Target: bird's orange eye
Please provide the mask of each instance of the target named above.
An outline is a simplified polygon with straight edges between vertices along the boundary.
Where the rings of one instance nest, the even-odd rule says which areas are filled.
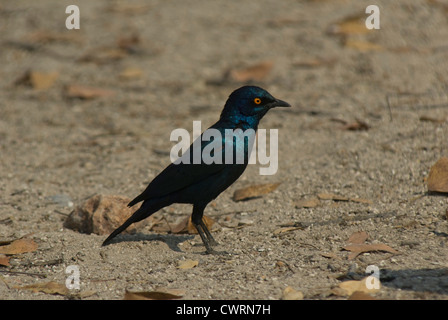
[[[261,99],[259,98],[255,98],[254,101],[255,104],[259,105],[261,103]]]

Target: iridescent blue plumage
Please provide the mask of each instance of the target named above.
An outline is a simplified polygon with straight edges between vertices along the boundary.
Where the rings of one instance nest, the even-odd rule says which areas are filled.
[[[216,242],[203,222],[202,218],[205,207],[221,193],[237,180],[244,171],[248,163],[249,153],[251,146],[248,139],[239,140],[232,137],[226,136],[226,130],[236,130],[240,129],[241,133],[255,132],[261,119],[269,109],[276,107],[291,107],[288,103],[275,98],[264,89],[254,86],[244,86],[232,92],[225,105],[218,122],[205,131],[213,129],[220,133],[221,148],[213,148],[214,156],[221,158],[222,162],[205,163],[202,158],[197,165],[193,161],[171,164],[157,176],[153,180],[142,193],[129,203],[129,207],[143,200],[141,207],[122,225],[118,228],[104,241],[103,246],[131,224],[142,220],[164,207],[176,203],[189,203],[193,205],[192,221],[209,253],[214,252],[212,247]],[[203,139],[204,133],[192,145],[186,153],[191,159],[194,155],[195,148],[200,148],[201,152],[215,140]],[[226,146],[232,148],[232,163],[226,162]],[[237,162],[237,156],[243,154],[243,162]]]

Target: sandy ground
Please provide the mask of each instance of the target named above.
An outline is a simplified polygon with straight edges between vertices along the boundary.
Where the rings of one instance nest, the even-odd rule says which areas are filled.
[[[183,290],[182,299],[281,299],[286,286],[301,292],[305,299],[347,299],[334,290],[342,281],[364,278],[367,265],[379,267],[382,289],[368,294],[378,299],[448,299],[448,249],[447,196],[428,193],[425,180],[432,165],[439,157],[448,155],[447,95],[448,71],[448,5],[446,1],[376,1],[381,11],[381,29],[355,34],[337,35],[334,24],[353,16],[362,16],[371,1],[347,0],[323,1],[149,1],[145,2],[77,1],[81,12],[81,30],[65,29],[65,8],[70,1],[0,1],[0,241],[14,240],[27,235],[39,245],[36,251],[10,256],[10,267],[0,267],[0,298],[5,299],[64,299],[79,296],[79,290],[68,296],[23,290],[19,287],[51,281],[65,283],[67,265],[79,267],[81,292],[90,292],[85,299],[122,299],[126,291],[153,291],[160,287]],[[215,220],[214,235],[228,255],[206,255],[199,236],[143,229],[132,235],[121,235],[114,244],[101,248],[105,235],[84,234],[62,227],[74,207],[95,194],[135,196],[169,163],[170,132],[178,127],[191,131],[193,120],[201,120],[203,129],[215,122],[229,93],[245,83],[226,78],[225,73],[265,61],[272,62],[272,71],[254,82],[294,106],[289,110],[272,110],[262,121],[260,128],[279,130],[279,169],[275,175],[259,176],[259,165],[250,165],[241,178],[206,209],[206,214]],[[352,234],[363,230],[370,236],[365,244],[385,244],[399,252],[368,251],[351,260],[343,248]],[[241,202],[232,201],[233,191],[253,184],[282,182],[276,190],[259,198]],[[172,225],[191,213],[190,205],[175,205],[158,212],[154,217]],[[112,91],[91,99],[68,98],[67,87],[76,84]],[[58,73],[52,86],[40,90],[26,81],[26,72]],[[324,200],[310,208],[301,207],[300,201],[312,199],[324,192],[367,202]],[[189,259],[199,263],[194,268],[180,269],[178,264]],[[301,227],[280,233],[275,231],[286,226]]]

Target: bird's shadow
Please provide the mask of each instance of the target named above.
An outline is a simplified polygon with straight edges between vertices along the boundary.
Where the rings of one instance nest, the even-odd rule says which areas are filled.
[[[395,289],[413,291],[417,293],[425,293],[448,294],[448,268],[442,268],[433,269],[429,268],[413,269],[400,269],[396,270],[388,269],[378,269],[377,275],[379,278],[381,285],[387,287]],[[350,280],[360,280],[370,274],[353,273],[344,275],[342,279],[338,279],[343,281]]]
[[[384,269],[380,270],[380,276],[381,284],[392,288],[404,290],[411,290],[416,292],[420,292],[444,294],[448,294],[448,268],[438,268],[434,269],[426,268],[422,269],[412,269],[392,270]]]
[[[108,245],[124,242],[131,242],[154,241],[160,241],[166,243],[171,250],[178,252],[184,252],[179,248],[179,244],[186,241],[194,238],[194,235],[172,234],[148,234],[136,233],[129,235],[121,235],[113,240]]]

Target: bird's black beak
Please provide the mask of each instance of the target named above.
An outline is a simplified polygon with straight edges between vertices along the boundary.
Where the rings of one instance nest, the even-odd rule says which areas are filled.
[[[284,101],[279,99],[275,99],[275,101],[268,104],[269,109],[270,108],[279,107],[290,107],[292,106],[288,103]]]

